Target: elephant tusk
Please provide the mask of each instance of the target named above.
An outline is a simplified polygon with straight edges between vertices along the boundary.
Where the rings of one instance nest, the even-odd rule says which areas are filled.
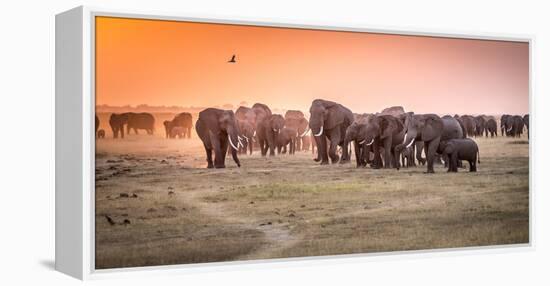
[[[255,137],[256,135],[256,130],[255,130],[252,136]]]
[[[318,137],[322,135],[323,131],[323,126],[321,126],[321,128],[318,134],[314,134],[315,137]]]
[[[237,143],[238,147],[244,147],[244,144],[242,142],[243,139],[239,136],[238,137],[238,145]]]
[[[360,145],[361,145],[365,143],[366,139],[363,140],[358,143]]]
[[[365,145],[368,146],[372,145],[373,141],[374,143],[374,138],[367,144]]]
[[[228,133],[228,138],[231,146],[234,150],[238,150],[238,147],[235,146],[231,139],[230,135]]]
[[[307,129],[300,135],[300,137],[304,137],[309,131],[309,128],[305,128]]]
[[[509,132],[512,130],[512,126],[506,131]]]
[[[405,144],[407,139],[407,134],[408,134],[407,132],[404,136],[404,140],[402,144]]]
[[[243,136],[247,142],[249,142],[249,138],[247,136],[243,135]]]
[[[408,148],[414,143],[415,139],[413,138],[410,143],[405,147]]]

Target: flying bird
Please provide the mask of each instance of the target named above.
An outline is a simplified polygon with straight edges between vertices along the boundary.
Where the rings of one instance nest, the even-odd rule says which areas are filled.
[[[232,58],[227,62],[230,63],[236,63],[236,55],[234,55],[236,54],[232,55]]]

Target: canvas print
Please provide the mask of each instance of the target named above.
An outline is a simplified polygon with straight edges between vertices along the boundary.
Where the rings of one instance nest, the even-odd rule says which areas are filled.
[[[529,243],[529,43],[520,41],[473,39],[211,23],[141,19],[99,16],[95,19],[94,51],[95,61],[95,269],[356,254]]]

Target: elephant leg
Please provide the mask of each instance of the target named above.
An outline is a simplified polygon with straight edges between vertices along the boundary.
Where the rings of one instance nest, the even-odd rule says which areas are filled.
[[[384,151],[384,168],[392,168],[393,162],[392,163],[393,158],[391,152],[391,138],[385,138],[387,139],[383,141]]]
[[[379,148],[379,140],[375,139],[375,140],[372,146],[373,158],[371,165],[374,169],[378,169],[383,168],[383,163]]]
[[[356,162],[356,167],[358,167],[362,166],[362,161],[360,149],[361,149],[357,141],[354,141],[353,143],[355,152]]]
[[[214,151],[215,156],[214,161],[214,167],[217,168],[224,168],[224,159],[222,155],[221,146],[221,141],[224,140],[217,135],[210,134],[210,142]]]
[[[444,163],[444,167],[449,167],[449,158],[447,154],[443,153],[441,156],[442,159]]]
[[[349,144],[345,144],[345,142],[342,146],[342,154],[340,162],[340,164],[350,163],[351,161],[351,148]]]
[[[325,141],[324,134],[319,135],[321,136],[317,136],[313,137],[313,140],[315,140],[315,145],[317,148],[317,158],[313,159],[316,162],[322,162],[321,165],[323,162],[324,157],[322,153],[321,148],[324,145],[321,143],[324,139]],[[312,147],[311,152],[314,152],[315,148],[313,148]]]
[[[338,146],[335,140],[331,140],[330,143],[328,153],[332,164],[338,163],[340,161],[340,157],[337,153],[337,148]]]
[[[262,142],[263,156],[266,156],[267,154],[268,148],[268,144],[266,139],[263,139]]]
[[[452,172],[458,172],[458,158],[456,150],[455,152],[453,152],[450,158],[449,167],[449,169],[450,167]]]
[[[222,164],[223,164],[223,168],[225,168],[225,160],[227,155],[228,149],[229,148],[233,149],[231,151],[235,150],[231,147],[229,147],[229,143],[228,138],[227,136],[223,136],[222,135],[220,144]]]
[[[422,141],[418,141],[420,142],[415,143],[416,151],[416,158],[421,165],[425,165],[426,161],[426,159],[422,157],[422,152],[425,148],[424,143],[423,145]]]
[[[329,164],[329,160],[327,150],[327,139],[325,134],[324,133],[319,136],[320,137],[315,137],[319,139],[317,147],[318,151],[318,161],[321,161],[321,165]]]
[[[416,144],[413,144],[412,147],[412,149],[410,153],[411,163],[412,163],[411,166],[416,166],[415,156],[417,148]]]
[[[469,161],[470,166],[470,170],[468,171],[473,172],[477,172],[477,156],[474,156],[473,160],[471,161]]]
[[[269,152],[269,156],[274,156],[275,154],[275,144],[276,134],[273,133],[275,132],[270,131],[268,135],[268,142]],[[286,147],[285,145],[285,149],[286,151]]]
[[[262,143],[260,143],[260,147],[262,150],[262,156],[266,156],[267,155],[268,147],[267,139],[266,138],[262,138],[260,142]]]
[[[425,146],[427,157],[427,173],[434,173],[434,162],[437,149],[438,148],[440,139],[438,138],[437,138],[429,142],[425,142]]]
[[[340,136],[339,132],[339,128],[336,128],[331,131],[328,150],[328,154],[332,163],[333,164],[337,163],[340,161],[340,157],[337,152],[338,143]],[[342,156],[346,156],[343,153]]]
[[[204,145],[207,157],[207,168],[214,168],[213,162],[212,159],[212,149],[207,147],[206,144]]]
[[[259,139],[258,140],[259,145],[261,152],[261,157],[266,156],[266,151],[264,147],[265,142],[263,138]]]

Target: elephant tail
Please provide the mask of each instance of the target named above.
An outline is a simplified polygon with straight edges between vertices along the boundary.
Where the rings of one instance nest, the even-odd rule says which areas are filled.
[[[479,149],[478,148],[477,152],[478,157],[477,155],[478,158],[478,164],[480,164],[480,160]]]

